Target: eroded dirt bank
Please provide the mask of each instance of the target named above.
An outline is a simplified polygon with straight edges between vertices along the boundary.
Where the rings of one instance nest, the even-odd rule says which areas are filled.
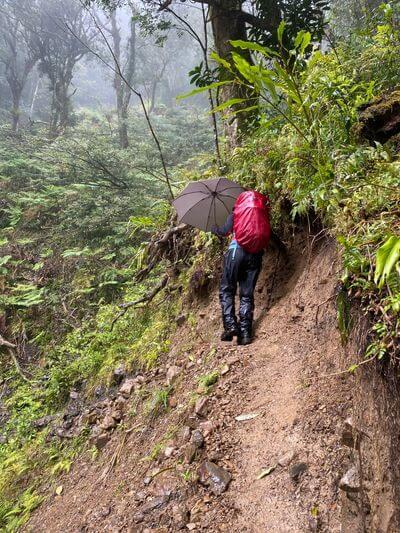
[[[199,317],[196,326],[189,320],[178,329],[170,352],[158,370],[140,374],[129,398],[125,400],[123,421],[94,461],[87,452],[75,465],[69,474],[56,483],[63,488],[60,496],[55,495],[55,485],[45,487],[49,499],[36,512],[26,527],[30,531],[62,532],[89,531],[173,532],[179,530],[249,532],[362,531],[365,523],[370,531],[396,531],[395,504],[397,474],[387,467],[395,449],[388,435],[393,427],[378,410],[374,391],[385,395],[386,387],[365,374],[361,377],[340,373],[353,358],[353,351],[342,347],[336,319],[335,288],[339,267],[334,244],[326,241],[315,242],[302,231],[292,238],[288,259],[281,259],[277,270],[277,253],[271,250],[266,256],[257,294],[256,340],[250,347],[239,347],[219,342],[219,304],[216,290],[201,304],[192,305],[188,311]],[[341,478],[357,461],[357,451],[343,444],[343,423],[349,416],[371,434],[368,449],[363,447],[366,483],[361,489],[368,496],[369,506],[360,514],[360,490],[356,480],[351,492],[338,489]],[[154,390],[171,385],[168,413],[156,416],[144,414],[146,400]],[[205,460],[223,469],[227,491],[213,490],[212,480],[204,477]],[[218,370],[218,382],[205,388],[199,377],[209,376]],[[393,419],[397,412],[390,408],[390,398],[386,394],[384,413]],[[366,397],[365,411],[361,400]],[[398,459],[392,470],[398,470]]]

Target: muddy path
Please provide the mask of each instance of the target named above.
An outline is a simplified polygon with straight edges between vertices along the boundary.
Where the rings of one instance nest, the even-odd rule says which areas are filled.
[[[85,531],[174,532],[182,529],[196,531],[269,532],[342,531],[343,516],[338,481],[349,461],[349,450],[340,444],[340,433],[344,419],[351,412],[352,384],[347,375],[334,375],[342,369],[343,351],[337,326],[334,296],[338,269],[334,244],[324,241],[311,245],[310,237],[302,232],[293,237],[288,258],[279,258],[274,250],[267,253],[257,291],[256,338],[252,345],[245,347],[219,341],[220,327],[218,295],[216,290],[202,303],[190,308],[199,318],[195,338],[186,325],[178,329],[172,349],[163,366],[144,377],[145,387],[164,384],[172,363],[180,372],[170,403],[171,408],[164,417],[156,420],[125,420],[126,434],[116,430],[96,461],[83,456],[68,474],[56,482],[63,485],[63,493],[56,497],[52,486],[45,487],[48,497],[27,525],[26,531],[66,532]],[[217,497],[198,481],[198,468],[205,460],[212,461],[230,473],[232,480],[227,491]],[[221,372],[219,380],[206,397],[206,409],[199,415],[195,415],[192,399],[198,385],[198,376],[216,368]],[[195,427],[203,433],[205,442],[189,460],[187,454],[187,436]],[[357,532],[360,523],[356,515],[345,518],[351,530]],[[151,452],[161,441],[164,447],[157,457]],[[165,442],[166,427],[176,432]],[[237,420],[238,415],[254,415],[250,420]],[[269,473],[259,479],[260,474],[271,469]]]
[[[257,338],[251,347],[239,349],[245,365],[235,392],[236,400],[225,428],[224,440],[235,442],[235,452],[232,458],[236,473],[230,492],[231,506],[237,510],[235,518],[230,520],[230,529],[234,531],[269,532],[301,532],[316,529],[333,532],[341,530],[341,513],[339,501],[338,477],[348,452],[340,446],[340,422],[349,409],[351,398],[348,380],[332,375],[340,365],[342,348],[336,325],[336,312],[334,304],[337,265],[333,248],[325,243],[316,250],[309,250],[307,242],[300,239],[293,245],[290,262],[280,266],[276,289],[273,293],[270,309],[263,309],[265,295],[259,293]],[[265,267],[261,285],[271,279],[271,261]],[[253,420],[238,422],[235,418],[242,413],[258,415]],[[270,469],[271,473],[260,479],[256,478]]]

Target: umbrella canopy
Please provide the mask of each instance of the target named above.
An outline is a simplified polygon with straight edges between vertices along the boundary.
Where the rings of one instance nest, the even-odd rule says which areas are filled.
[[[212,226],[220,226],[225,222],[227,217],[232,211],[234,205],[237,198],[244,190],[239,184],[222,177],[208,180],[202,180],[190,183],[174,201],[173,204],[178,214],[179,221],[190,225],[205,231],[210,231]]]

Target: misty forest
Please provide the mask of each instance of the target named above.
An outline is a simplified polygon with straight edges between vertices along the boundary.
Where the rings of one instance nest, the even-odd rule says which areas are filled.
[[[0,531],[88,531],[155,531],[400,532],[399,389],[400,267],[400,1],[363,0],[0,0]],[[220,342],[219,281],[227,242],[180,221],[172,203],[190,182],[221,177],[268,195],[273,238],[266,252],[256,294],[254,343],[247,347]]]

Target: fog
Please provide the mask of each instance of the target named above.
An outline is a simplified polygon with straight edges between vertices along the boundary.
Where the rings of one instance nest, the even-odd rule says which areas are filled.
[[[130,2],[112,12],[95,5],[83,7],[78,0],[52,1],[1,0],[0,5],[0,22],[3,28],[0,38],[0,107],[2,119],[12,118],[15,130],[22,124],[34,121],[44,122],[59,121],[62,129],[70,119],[62,117],[84,109],[107,112],[118,107],[118,90],[130,92],[128,108],[138,104],[138,100],[132,93],[132,89],[142,95],[148,109],[151,113],[161,106],[171,107],[181,105],[176,97],[190,89],[189,72],[201,62],[202,51],[196,39],[205,39],[201,9],[184,5],[173,6],[175,13],[149,14],[142,5]],[[116,79],[116,72],[129,72],[126,79],[122,79],[122,89]],[[190,100],[190,105],[206,106],[206,102],[200,97]],[[131,87],[127,89],[126,80]]]

